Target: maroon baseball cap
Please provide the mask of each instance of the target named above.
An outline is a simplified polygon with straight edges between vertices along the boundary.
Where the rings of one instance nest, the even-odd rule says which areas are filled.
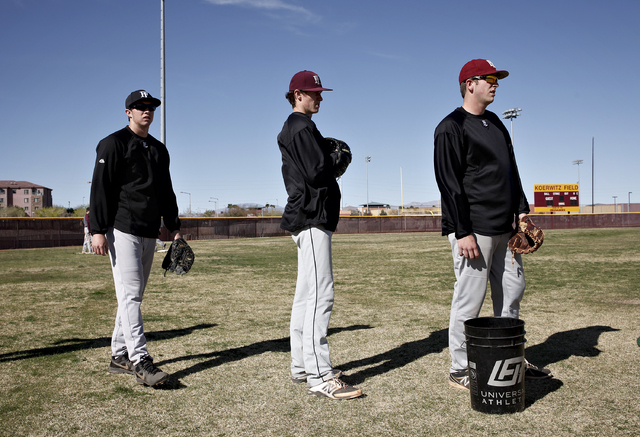
[[[333,91],[332,89],[324,88],[322,86],[321,80],[317,74],[311,71],[304,70],[297,73],[292,77],[290,84],[289,91],[299,90],[304,91]]]
[[[498,79],[503,79],[509,75],[508,71],[502,70],[497,70],[491,61],[483,59],[475,59],[466,63],[461,69],[459,77],[459,83],[461,84],[468,79],[475,76],[494,75],[498,77]]]

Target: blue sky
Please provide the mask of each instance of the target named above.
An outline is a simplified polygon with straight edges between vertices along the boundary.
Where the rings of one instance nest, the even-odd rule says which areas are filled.
[[[634,108],[626,104],[640,99],[636,76],[640,69],[640,33],[637,26],[640,8],[639,0],[582,1],[574,0],[490,2],[397,0],[376,2],[340,0],[165,0],[167,145],[172,156],[171,173],[181,212],[190,206],[194,212],[215,208],[214,197],[220,208],[230,203],[286,204],[286,194],[280,172],[281,158],[275,139],[291,109],[284,97],[292,74],[304,69],[315,71],[333,92],[325,92],[320,112],[312,117],[323,135],[344,139],[351,147],[355,158],[343,178],[343,205],[359,205],[371,201],[393,204],[439,200],[432,164],[433,131],[442,118],[462,103],[456,78],[464,62],[483,57],[512,74],[501,83],[491,110],[499,114],[512,107],[522,108],[521,116],[513,121],[515,151],[525,191],[532,204],[534,184],[581,183],[581,205],[592,203],[592,162],[595,168],[595,203],[626,203],[630,191],[632,203],[640,201],[640,138],[633,127],[639,122]],[[0,5],[0,139],[1,179],[27,180],[53,189],[54,204],[74,207],[87,202],[98,140],[125,126],[124,101],[129,92],[142,88],[160,98],[160,0],[1,0]],[[149,132],[160,139],[160,111]],[[595,141],[595,157],[592,161],[592,137]]]

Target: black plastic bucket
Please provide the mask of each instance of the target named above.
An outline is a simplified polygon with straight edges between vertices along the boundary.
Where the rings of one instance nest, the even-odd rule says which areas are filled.
[[[471,405],[474,410],[485,413],[496,414],[503,414],[523,411],[525,406],[524,361],[524,348],[525,338],[524,321],[519,319],[502,317],[483,317],[464,321],[470,386]]]

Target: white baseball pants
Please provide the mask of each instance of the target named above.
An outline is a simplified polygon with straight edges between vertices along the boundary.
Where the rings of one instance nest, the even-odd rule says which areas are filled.
[[[118,307],[112,339],[112,356],[122,355],[125,351],[129,353],[129,358],[135,365],[148,354],[146,340],[144,333],[141,306],[144,292],[151,269],[155,248],[155,238],[144,238],[121,232],[115,229],[111,228],[106,235],[114,280]]]
[[[307,383],[310,388],[334,377],[327,338],[328,328],[334,300],[334,285],[333,281],[331,243],[332,233],[321,226],[307,226],[291,235],[298,248],[298,273],[295,294],[292,309],[290,328],[290,335],[292,362],[291,367],[292,376],[297,378],[307,376]]]
[[[480,253],[479,258],[471,260],[458,254],[458,243],[453,232],[448,237],[451,245],[456,281],[454,285],[454,290],[451,307],[449,331],[449,345],[452,362],[450,372],[457,372],[468,368],[464,328],[464,322],[479,316],[487,291],[487,281],[490,282],[494,316],[518,318],[520,305],[525,289],[525,281],[521,255],[516,255],[512,262],[512,254],[508,249],[508,242],[512,234],[508,233],[494,236],[486,236],[474,234]]]

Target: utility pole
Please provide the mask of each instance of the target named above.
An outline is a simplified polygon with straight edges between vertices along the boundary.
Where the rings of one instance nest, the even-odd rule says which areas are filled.
[[[368,163],[370,162],[371,158],[370,156],[366,156],[365,158],[366,166],[366,186],[367,196],[366,201],[367,199],[367,215],[369,215],[369,201],[368,182]]]
[[[166,145],[166,99],[165,90],[166,86],[165,73],[165,28],[164,23],[165,19],[164,6],[164,0],[161,0],[161,103],[161,142]]]
[[[594,137],[592,137],[592,213],[594,213]]]
[[[401,214],[403,211],[403,188],[402,173],[403,167],[400,167],[401,185]]]

